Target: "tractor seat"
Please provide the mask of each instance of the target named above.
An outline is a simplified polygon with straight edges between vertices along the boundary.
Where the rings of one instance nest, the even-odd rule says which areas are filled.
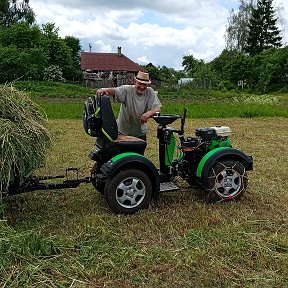
[[[113,141],[120,153],[129,152],[134,152],[143,155],[147,145],[147,142],[139,138],[132,136],[128,136],[120,134],[119,134],[116,140]]]
[[[95,96],[94,99],[88,98],[85,102],[83,108],[83,117],[82,117],[84,129],[85,129],[86,133],[93,137],[97,137],[96,146],[101,149],[107,146],[111,148],[111,144],[115,145],[119,153],[127,152],[131,152],[138,153],[143,155],[147,145],[146,141],[136,137],[130,136],[126,136],[118,133],[118,128],[109,97],[108,95],[104,95],[100,97]]]

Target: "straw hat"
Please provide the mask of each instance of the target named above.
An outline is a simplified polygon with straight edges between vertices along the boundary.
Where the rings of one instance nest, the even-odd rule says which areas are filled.
[[[146,84],[150,84],[151,82],[149,78],[149,73],[144,73],[146,72],[139,71],[136,77],[134,77],[135,80],[141,83]]]

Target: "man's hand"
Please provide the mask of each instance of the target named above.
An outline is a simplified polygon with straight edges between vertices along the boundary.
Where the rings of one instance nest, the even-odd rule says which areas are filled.
[[[97,96],[101,96],[107,94],[105,95],[112,96],[114,99],[115,93],[115,89],[112,87],[108,88],[102,88],[97,90],[96,93]]]
[[[143,124],[147,122],[148,120],[152,115],[151,111],[148,111],[142,115],[140,119],[140,122]]]
[[[108,93],[105,91],[105,88],[100,88],[102,89],[98,89],[96,92],[97,97],[98,96],[101,96]]]
[[[141,116],[140,121],[142,124],[146,123],[150,117],[151,117],[157,113],[160,113],[161,109],[160,111],[160,108],[155,108],[146,112]]]

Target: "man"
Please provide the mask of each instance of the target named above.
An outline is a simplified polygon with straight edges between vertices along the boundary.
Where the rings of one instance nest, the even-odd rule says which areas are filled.
[[[152,88],[147,86],[151,83],[148,73],[143,72],[139,71],[136,77],[134,77],[135,81],[135,85],[125,85],[114,88],[104,88],[97,90],[96,94],[99,96],[106,94],[113,97],[116,102],[121,103],[120,110],[117,120],[118,130],[120,134],[126,135],[133,136],[137,137],[146,141],[147,126],[147,122],[149,118],[159,112],[160,112],[161,104],[157,96],[157,94]]]

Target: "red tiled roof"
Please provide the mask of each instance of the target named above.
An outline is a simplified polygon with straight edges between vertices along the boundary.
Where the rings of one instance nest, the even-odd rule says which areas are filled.
[[[145,69],[122,54],[114,53],[105,53],[85,52],[81,52],[81,70],[85,70],[89,69],[93,71],[97,70],[98,71],[119,71],[136,72],[141,71],[146,72],[146,69]]]

